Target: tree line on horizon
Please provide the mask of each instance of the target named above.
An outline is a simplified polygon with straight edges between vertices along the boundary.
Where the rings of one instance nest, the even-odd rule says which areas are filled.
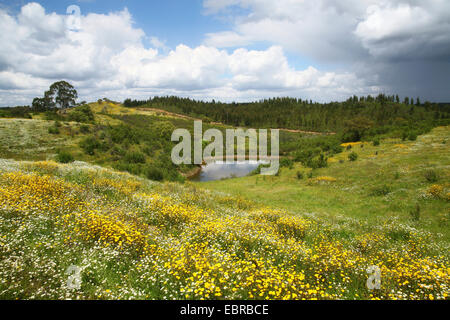
[[[306,131],[335,132],[343,133],[342,141],[357,141],[364,136],[374,136],[397,130],[397,135],[410,134],[405,132],[415,131],[420,134],[435,126],[448,124],[450,117],[450,104],[441,103],[421,102],[419,98],[412,98],[406,97],[401,101],[399,95],[390,95],[380,94],[375,97],[370,95],[358,97],[355,95],[342,102],[318,103],[308,99],[285,97],[279,97],[250,102],[230,102],[204,101],[174,96],[153,97],[146,100],[137,100],[127,99],[122,103],[126,107],[155,108],[199,118],[207,122],[218,122],[238,127],[301,129]],[[87,122],[92,116],[85,101],[77,103],[78,94],[75,88],[69,83],[65,81],[59,81],[52,84],[42,97],[34,98],[31,106],[22,106],[0,109],[0,117],[16,117],[31,118],[31,113],[45,112],[48,118],[53,120],[60,117],[58,110],[75,107],[82,108],[73,114],[78,117],[78,113]],[[401,126],[403,133],[398,133]],[[104,101],[111,101],[104,97]]]
[[[348,126],[357,123],[371,127],[395,125],[399,123],[415,123],[425,121],[429,123],[446,123],[450,117],[450,104],[445,104],[426,102],[422,104],[418,98],[412,103],[410,98],[406,98],[401,103],[398,95],[392,96],[381,94],[376,97],[371,96],[361,97],[354,96],[343,102],[320,103],[296,98],[278,98],[264,99],[256,102],[242,103],[233,102],[229,103],[217,102],[213,100],[209,102],[171,96],[161,97],[154,97],[147,100],[135,100],[127,99],[123,102],[125,107],[156,108],[201,118],[206,121],[219,122],[234,126],[268,128],[300,129],[325,132],[345,130]]]

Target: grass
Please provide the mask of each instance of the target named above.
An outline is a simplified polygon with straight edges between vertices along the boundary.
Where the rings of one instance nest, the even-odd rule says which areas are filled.
[[[0,157],[22,161],[0,159],[0,298],[7,299],[312,299],[448,299],[450,286],[449,249],[450,234],[449,221],[450,155],[448,141],[450,127],[439,127],[413,141],[383,139],[378,146],[368,142],[350,144],[351,148],[329,159],[329,167],[312,170],[296,163],[290,168],[282,168],[278,176],[255,176],[199,183],[160,183],[92,164],[111,165],[109,155],[100,151],[93,156],[86,155],[79,147],[79,141],[92,134],[102,134],[96,126],[81,129],[82,124],[62,121],[58,134],[50,134],[48,129],[55,126],[55,122],[46,120],[0,119]],[[192,128],[192,121],[173,116],[159,115],[104,102],[91,104],[98,125],[129,123],[139,129],[165,120],[177,127]],[[378,265],[382,274],[382,289],[373,291],[366,288],[367,267]],[[81,288],[67,288],[67,269],[74,265],[81,268]],[[78,161],[67,164],[46,161],[68,152]],[[282,133],[281,140],[292,147],[299,134]],[[143,162],[142,154],[131,148],[128,161]],[[352,163],[347,158],[352,151],[359,155]]]
[[[422,209],[420,221],[414,223],[415,226],[434,232],[444,234],[446,242],[450,240],[448,200],[431,198],[428,191],[432,184],[423,175],[431,169],[440,173],[440,182],[448,191],[450,178],[450,152],[448,145],[441,143],[450,135],[450,127],[438,127],[429,134],[419,137],[417,141],[403,142],[395,139],[383,140],[380,146],[374,146],[370,143],[363,143],[363,147],[357,145],[330,159],[329,167],[313,170],[313,177],[324,176],[334,177],[337,182],[321,184],[310,184],[307,179],[297,179],[297,172],[309,173],[311,169],[305,168],[298,164],[291,169],[283,168],[279,176],[254,176],[225,180],[204,182],[200,183],[201,187],[240,196],[272,206],[300,213],[308,212],[331,217],[342,216],[356,218],[375,223],[381,219],[393,218],[410,223],[410,211],[418,202]],[[350,162],[347,158],[351,152],[357,152],[359,156],[355,162]],[[373,191],[381,188],[383,192],[387,187],[390,191],[374,197]]]
[[[0,145],[0,156],[3,158],[8,158],[20,160],[45,160],[53,158],[56,154],[58,149],[78,149],[77,145],[78,137],[75,137],[75,132],[79,130],[80,124],[73,122],[63,123],[59,134],[53,134],[49,133],[49,128],[54,128],[54,121],[41,120],[11,119],[0,119],[0,139],[2,142]]]
[[[200,189],[197,184],[158,183],[85,163],[58,164],[54,162],[23,162],[0,160],[0,298],[7,299],[447,299],[449,292],[448,248],[439,236],[394,220],[389,224],[377,225],[346,217],[327,218],[308,214],[296,214],[264,206],[246,199]],[[382,275],[382,289],[373,291],[366,287],[367,267],[378,265]],[[66,271],[73,267],[80,268],[80,287],[69,286],[70,275]]]

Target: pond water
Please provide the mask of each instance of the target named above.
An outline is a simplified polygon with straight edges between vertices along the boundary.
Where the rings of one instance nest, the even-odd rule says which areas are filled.
[[[259,165],[264,163],[266,164],[269,162],[263,161],[251,161],[237,162],[232,162],[216,161],[202,166],[200,172],[196,175],[190,178],[191,181],[195,181],[202,182],[233,178],[246,176],[256,169]]]

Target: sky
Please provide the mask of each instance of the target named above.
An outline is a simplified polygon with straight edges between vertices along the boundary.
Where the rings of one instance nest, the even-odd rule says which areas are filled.
[[[450,1],[446,0],[224,0],[107,1],[93,0],[0,1],[0,106],[29,105],[34,97],[42,96],[53,81],[65,80],[74,85],[79,94],[79,100],[92,101],[105,97],[119,102],[127,98],[146,99],[153,96],[174,95],[204,100],[237,101],[249,101],[278,96],[290,96],[322,102],[341,101],[355,95],[397,94],[431,101],[450,102]]]

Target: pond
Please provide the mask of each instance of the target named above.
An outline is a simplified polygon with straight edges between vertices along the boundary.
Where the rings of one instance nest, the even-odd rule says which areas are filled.
[[[249,160],[251,161],[237,162],[230,162],[218,161],[212,162],[201,167],[201,171],[196,175],[190,178],[191,181],[203,182],[210,181],[232,178],[247,176],[249,174],[259,166],[259,164],[267,164],[267,161],[257,161]]]

